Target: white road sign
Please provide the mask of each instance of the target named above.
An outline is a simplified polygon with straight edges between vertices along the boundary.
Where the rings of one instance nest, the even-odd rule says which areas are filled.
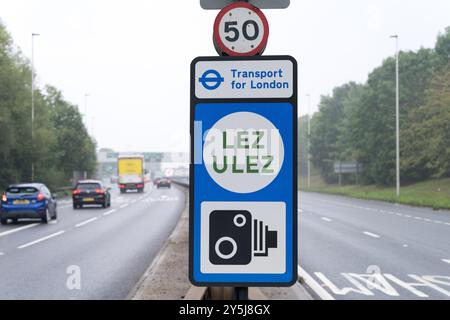
[[[196,79],[195,88],[195,94],[198,99],[218,99],[241,98],[288,98],[292,97],[294,90],[293,63],[289,60],[267,60],[237,61],[223,60],[225,61],[199,61],[195,66],[195,75]]]

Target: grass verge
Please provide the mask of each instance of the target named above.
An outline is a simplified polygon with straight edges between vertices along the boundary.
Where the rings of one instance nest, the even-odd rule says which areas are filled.
[[[444,179],[430,180],[406,186],[402,186],[400,198],[395,197],[395,187],[378,187],[373,185],[365,186],[344,186],[340,187],[336,185],[327,185],[315,186],[313,183],[311,188],[307,189],[302,180],[299,184],[300,190],[308,192],[315,192],[333,194],[347,196],[362,199],[378,200],[415,206],[430,207],[434,209],[450,209],[450,179]]]

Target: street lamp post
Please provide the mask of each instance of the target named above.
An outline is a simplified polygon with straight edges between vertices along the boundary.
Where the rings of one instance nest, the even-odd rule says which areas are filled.
[[[311,188],[311,164],[310,145],[311,125],[311,120],[310,122],[311,114],[310,116],[311,106],[311,95],[309,94],[307,94],[308,100],[308,128],[307,147],[307,153],[308,161],[307,166],[308,174],[307,183],[308,189]]]
[[[36,33],[32,33],[32,45],[31,66],[31,137],[32,153],[31,158],[32,156],[31,163],[31,181],[34,182],[35,171],[34,156],[34,123],[35,115],[34,94],[34,39],[35,37],[41,35]]]
[[[390,38],[395,38],[396,42],[396,196],[399,197],[400,195],[400,144],[399,109],[399,35],[394,35]]]

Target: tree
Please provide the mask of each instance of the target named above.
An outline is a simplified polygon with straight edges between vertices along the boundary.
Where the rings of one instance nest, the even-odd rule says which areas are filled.
[[[31,175],[31,162],[35,164],[35,180],[45,183],[53,188],[69,185],[73,170],[86,171],[90,175],[94,173],[96,168],[96,148],[94,140],[89,136],[76,106],[72,105],[64,100],[60,91],[55,88],[48,86],[44,93],[39,90],[35,90],[35,109],[34,136],[33,140],[31,133],[31,69],[29,63],[14,46],[11,38],[0,21],[0,169],[0,189],[6,188],[7,184],[30,181]]]

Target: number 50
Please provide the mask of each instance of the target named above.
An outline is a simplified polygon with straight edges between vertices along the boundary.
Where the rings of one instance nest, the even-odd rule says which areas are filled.
[[[242,33],[245,39],[249,41],[253,41],[257,39],[259,35],[259,27],[256,21],[252,20],[248,20],[243,23],[242,28]],[[228,34],[229,32],[233,33],[232,37],[229,35],[225,37],[226,40],[230,42],[235,42],[239,39],[240,35],[239,29],[235,26],[239,25],[237,21],[227,21],[229,22],[225,22],[224,28],[224,32]],[[253,26],[254,31],[253,35],[249,35],[249,26]]]

